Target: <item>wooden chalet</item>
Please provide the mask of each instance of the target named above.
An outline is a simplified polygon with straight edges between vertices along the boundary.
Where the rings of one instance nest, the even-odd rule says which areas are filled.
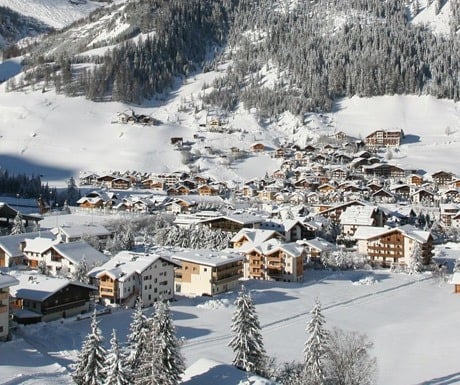
[[[34,273],[23,273],[15,277],[19,280],[19,284],[13,287],[11,291],[13,320],[22,324],[27,324],[58,319],[73,316],[89,311],[89,304],[92,297],[97,291],[97,287],[79,282],[69,280],[62,278],[54,278],[41,275]]]
[[[389,131],[380,129],[382,130],[377,130],[365,137],[364,141],[367,147],[371,148],[388,147],[392,148],[399,147],[401,143],[404,134],[402,130]]]

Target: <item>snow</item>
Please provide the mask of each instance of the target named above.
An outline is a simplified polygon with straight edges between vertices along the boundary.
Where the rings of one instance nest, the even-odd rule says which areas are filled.
[[[244,284],[251,293],[262,328],[262,332],[267,353],[277,357],[280,361],[301,360],[304,343],[306,339],[305,328],[310,316],[310,312],[316,298],[320,299],[328,330],[335,326],[346,330],[366,333],[375,346],[371,353],[378,358],[378,385],[428,384],[436,379],[450,376],[458,381],[457,341],[460,336],[457,325],[460,314],[458,303],[459,297],[453,293],[453,285],[436,280],[425,274],[410,275],[382,270],[340,272],[322,271],[307,271],[304,283],[248,281]],[[237,293],[231,292],[210,299],[205,297],[189,298],[177,296],[177,301],[171,302],[171,309],[178,336],[185,342],[182,349],[187,366],[193,366],[183,379],[186,384],[196,384],[192,380],[204,385],[220,382],[211,380],[213,371],[208,371],[207,361],[230,364],[234,356],[227,344],[231,337],[230,325]],[[29,374],[32,379],[35,372],[38,379],[28,383],[36,385],[43,383],[43,374],[52,371],[51,382],[75,359],[83,337],[88,333],[90,320],[65,319],[65,320],[20,327],[18,333],[26,342],[19,340],[6,344],[0,344],[0,357],[4,357],[2,350],[8,345],[8,353],[6,361],[0,358],[1,384],[6,384],[19,373]],[[121,342],[126,342],[132,310],[122,309],[100,317],[100,325],[107,345],[112,328],[116,329]],[[22,370],[20,355],[24,346],[31,350],[38,349],[41,360],[26,372]],[[447,250],[438,249],[438,253],[447,259],[459,257],[460,245],[452,243]],[[238,384],[241,379],[235,375],[235,381],[228,384]],[[201,358],[205,360],[201,364],[192,365]],[[351,284],[363,281],[374,284]],[[197,376],[207,370],[205,378]],[[151,315],[151,307],[145,312]]]
[[[438,15],[436,15],[435,10],[435,1],[432,2],[427,8],[425,2],[420,1],[421,7],[419,14],[411,21],[415,24],[425,25],[429,27],[433,33],[447,35],[450,31],[449,21],[451,13],[451,0],[445,2]]]
[[[94,10],[100,7],[102,3],[93,2],[89,1],[84,4],[73,4],[67,0],[0,0],[0,6],[7,7],[17,12],[26,16],[32,17],[54,28],[59,29],[64,27],[79,19],[84,17]]]
[[[460,144],[460,104],[449,100],[438,99],[428,96],[408,96],[396,95],[367,98],[355,97],[341,100],[336,104],[334,112],[328,115],[332,121],[337,131],[343,131],[349,135],[363,138],[377,129],[403,129],[405,136],[399,150],[394,152],[391,163],[412,169],[419,169],[430,173],[442,169],[460,174],[460,165],[456,157]],[[446,127],[450,127],[451,135],[446,135]]]

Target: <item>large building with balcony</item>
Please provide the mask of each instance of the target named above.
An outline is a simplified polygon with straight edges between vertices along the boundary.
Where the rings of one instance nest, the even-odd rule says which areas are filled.
[[[99,298],[108,303],[124,305],[129,306],[133,305],[137,297],[141,298],[145,306],[151,305],[155,302],[161,300],[168,300],[174,297],[174,270],[178,265],[167,257],[156,254],[150,254],[121,251],[103,265],[93,268],[88,274],[92,283],[98,287],[99,294]]]
[[[271,239],[263,243],[248,249],[245,252],[246,257],[245,266],[245,278],[252,279],[273,280],[291,282],[299,282],[303,280],[303,267],[306,256],[306,252],[304,247],[297,242],[285,243],[275,239]]]
[[[228,291],[236,289],[239,285],[239,281],[243,276],[243,264],[245,257],[237,253],[233,252],[202,250],[188,250],[173,253],[172,258],[182,266],[176,270],[175,277],[175,293],[192,296],[201,295],[207,295],[211,296]]]

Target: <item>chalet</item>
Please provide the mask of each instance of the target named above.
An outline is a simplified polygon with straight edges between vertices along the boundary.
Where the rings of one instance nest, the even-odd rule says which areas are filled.
[[[222,251],[217,252],[206,250],[189,250],[187,251],[174,252],[171,256],[173,261],[177,261],[180,266],[175,273],[175,292],[185,295],[192,296],[202,295],[213,296],[231,290],[237,289],[239,285],[239,281],[243,276],[243,264],[245,257],[240,254]]]
[[[55,235],[49,231],[42,231],[38,232],[34,232],[12,235],[0,236],[0,267],[9,267],[17,265],[22,265],[24,260],[24,250],[26,239],[32,239],[36,237],[46,238],[50,239],[54,239]]]
[[[99,177],[98,176],[97,181],[98,185],[103,186],[107,188],[112,188],[112,184],[113,180],[117,179],[117,176],[111,175],[103,175]]]
[[[320,264],[324,256],[336,250],[338,246],[320,237],[315,237],[315,238],[307,240],[298,241],[298,243],[304,247],[306,252],[306,258],[304,262],[309,263],[313,263]]]
[[[9,335],[10,308],[10,287],[18,284],[19,282],[17,279],[9,275],[0,272],[0,341],[4,341],[8,339]]]
[[[412,186],[420,186],[423,184],[423,180],[424,181],[422,176],[417,174],[410,174],[407,179],[407,183]]]
[[[368,177],[373,177],[394,178],[401,178],[405,177],[406,171],[399,167],[385,163],[375,163],[370,165],[364,166],[362,168],[364,175]]]
[[[56,239],[51,239],[43,237],[37,237],[35,238],[28,238],[24,240],[25,244],[23,249],[24,259],[24,263],[31,268],[37,268],[40,262],[44,261],[43,254],[48,249],[52,246],[60,242]]]
[[[149,178],[142,180],[141,184],[143,188],[147,189],[158,190],[164,190],[165,186],[164,182],[160,180],[158,180],[154,178]]]
[[[105,204],[104,200],[100,197],[88,198],[90,197],[83,197],[78,200],[77,201],[78,206],[82,208],[95,209],[103,208]]]
[[[303,264],[306,253],[303,247],[296,243],[282,243],[276,239],[271,239],[246,251],[245,274],[245,278],[253,279],[271,280],[293,282],[299,282],[303,280]]]
[[[435,198],[435,194],[432,192],[423,188],[422,188],[410,194],[410,201],[413,203],[420,203],[429,204],[429,205],[433,204]]]
[[[242,187],[241,192],[242,197],[249,198],[253,197],[257,195],[257,189],[255,186],[251,185],[246,185]]]
[[[136,253],[125,251],[121,251],[102,265],[94,268],[88,272],[91,281],[98,287],[100,299],[108,303],[124,305],[132,305],[137,297],[141,298],[145,306],[149,306],[160,299],[168,300],[174,297],[174,269],[179,265],[166,257],[155,254]]]
[[[376,206],[360,206],[354,205],[346,208],[344,212],[340,216],[340,223],[343,229],[342,234],[346,236],[353,236],[356,231],[358,227],[364,227],[362,226],[371,227],[383,227],[385,220],[385,216],[383,212]]]
[[[384,130],[377,130],[365,137],[364,141],[367,147],[370,148],[388,147],[392,148],[399,147],[401,143],[403,136],[403,131],[401,130],[390,131]]]
[[[398,185],[391,186],[390,189],[393,193],[397,195],[399,199],[407,200],[410,198],[411,190],[410,186],[407,184],[396,184]]]
[[[262,143],[255,143],[251,145],[250,148],[251,151],[256,153],[263,152],[264,152],[266,148],[264,144]]]
[[[330,219],[333,221],[338,223],[340,221],[340,217],[343,211],[344,212],[348,207],[353,206],[366,206],[369,204],[368,203],[356,200],[355,200],[330,207],[328,207],[320,208],[319,215]]]
[[[236,234],[232,237],[230,241],[234,249],[239,249],[239,251],[243,251],[247,249],[263,243],[271,239],[284,240],[284,237],[278,231],[265,229],[253,229],[243,228]]]
[[[318,229],[310,224],[306,223],[299,219],[287,219],[276,223],[267,221],[260,225],[262,229],[268,229],[275,226],[274,230],[278,231],[284,238],[285,242],[293,242],[298,240],[314,238]]]
[[[94,173],[88,173],[90,174],[81,175],[79,179],[79,184],[82,185],[95,185],[97,182],[97,180],[99,177],[100,176]]]
[[[169,194],[169,193],[171,189],[168,189],[168,195],[188,195],[191,193],[191,189],[183,184],[180,184],[174,188],[174,194]]]
[[[199,187],[198,186],[197,191],[200,196],[213,196],[218,195],[218,193],[219,191],[213,187],[209,185],[203,185]]]
[[[117,177],[111,181],[111,188],[116,189],[120,189],[125,190],[130,188],[131,186],[131,180],[127,178]]]
[[[62,243],[54,244],[46,250],[42,252],[42,257],[50,273],[55,275],[58,274],[65,276],[72,276],[76,271],[80,264],[84,264],[89,269],[104,264],[110,258],[93,247],[83,240],[79,240],[71,243]]]
[[[269,201],[273,201],[275,199],[276,191],[272,189],[264,189],[258,192],[258,197],[261,201],[265,201],[265,202]]]
[[[113,232],[109,230],[105,227],[99,224],[90,224],[86,225],[65,225],[52,229],[52,231],[61,242],[66,243],[77,241],[83,239],[90,239],[97,240],[101,248],[105,246],[109,239],[113,238]]]
[[[395,202],[396,200],[395,196],[389,191],[385,189],[382,188],[377,191],[371,194],[372,198],[375,202],[384,203],[388,203]]]
[[[348,173],[345,169],[341,168],[336,168],[332,170],[331,173],[332,178],[339,180],[343,180],[347,178],[348,174]]]
[[[223,231],[232,232],[237,232],[244,228],[259,228],[264,221],[264,219],[258,216],[250,214],[234,214],[232,215],[222,216],[215,218],[200,221],[200,223],[214,229],[219,229]]]
[[[418,247],[424,264],[430,264],[433,252],[433,238],[430,232],[420,230],[410,225],[407,225],[395,228],[359,227],[353,236],[357,240],[358,252],[369,257],[370,261],[387,267],[394,264],[409,266],[410,258],[416,247]]]
[[[450,185],[455,179],[455,175],[452,173],[444,171],[440,171],[433,173],[431,176],[434,183],[439,187],[444,187]]]
[[[0,227],[8,227],[18,214],[20,214],[25,227],[29,227],[29,222],[37,223],[43,219],[43,217],[39,215],[21,213],[19,210],[15,209],[5,202],[0,202]]]
[[[451,227],[453,223],[453,218],[455,218],[460,211],[460,206],[453,204],[449,203],[451,204],[440,204],[440,225],[444,227]]]
[[[22,324],[28,324],[43,321],[51,321],[56,319],[74,316],[89,311],[90,298],[97,289],[97,287],[79,282],[69,280],[62,278],[55,278],[30,272],[28,273],[22,273],[16,276],[19,282],[11,291],[13,320]]]

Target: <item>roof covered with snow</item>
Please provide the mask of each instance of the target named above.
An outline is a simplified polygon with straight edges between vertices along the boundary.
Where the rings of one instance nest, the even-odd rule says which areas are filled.
[[[224,251],[212,251],[204,249],[199,250],[186,250],[174,252],[172,256],[173,259],[195,263],[202,265],[210,266],[215,267],[235,262],[244,260],[245,257],[241,255],[234,252]]]

